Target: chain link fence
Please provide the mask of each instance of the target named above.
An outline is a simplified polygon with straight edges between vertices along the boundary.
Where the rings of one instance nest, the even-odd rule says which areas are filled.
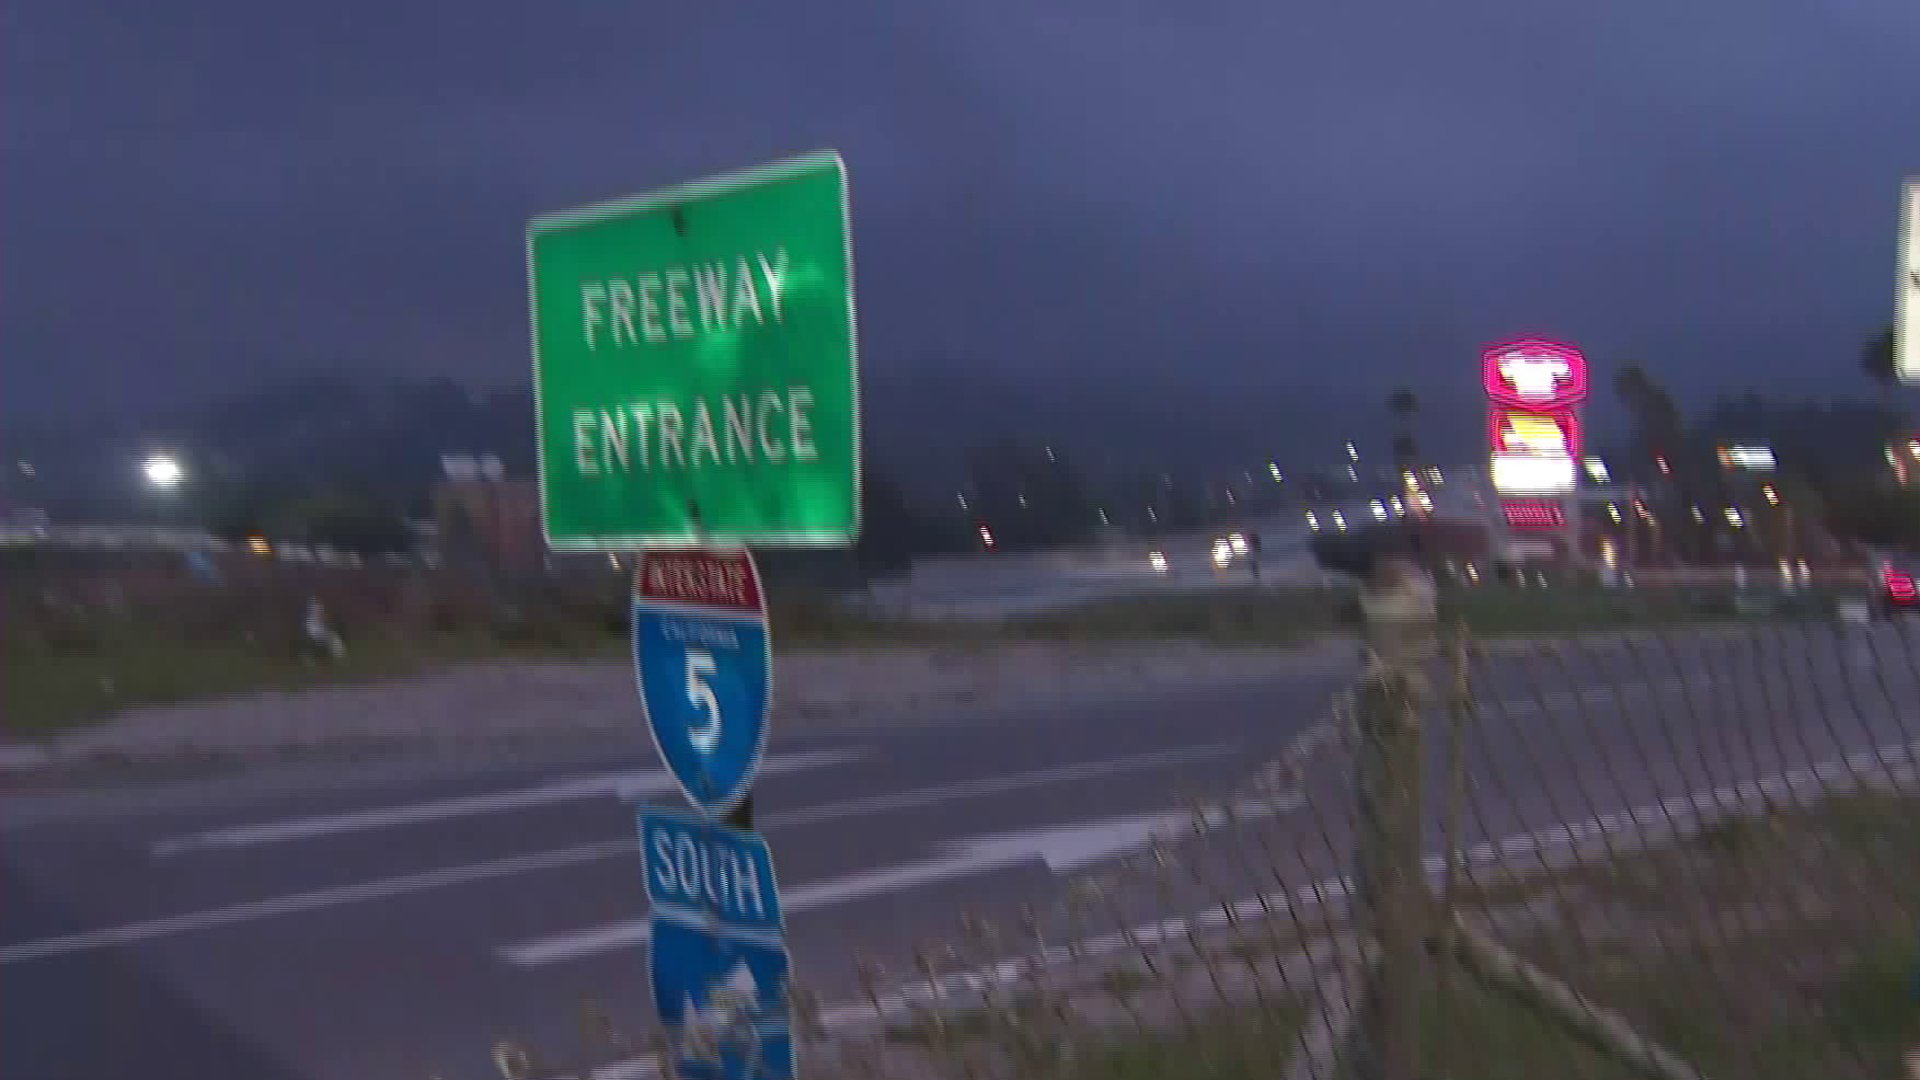
[[[1054,899],[1007,918],[961,917],[951,939],[890,968],[862,962],[858,990],[826,1001],[799,986],[789,995],[801,1075],[855,1080],[1237,1078],[1822,1077],[1899,1077],[1920,1038],[1919,642],[1903,627],[1780,622],[1547,644],[1481,645],[1405,609],[1374,616],[1365,674],[1239,790],[1189,802],[1184,822],[1131,855],[1075,873]],[[584,1048],[562,1058],[503,1043],[495,1058],[508,1078],[669,1076],[696,1049],[587,1007]]]

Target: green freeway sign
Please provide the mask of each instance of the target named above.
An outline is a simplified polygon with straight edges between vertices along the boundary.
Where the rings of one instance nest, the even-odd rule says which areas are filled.
[[[843,162],[830,150],[598,206],[541,216],[529,225],[528,257],[543,524],[550,547],[571,550],[724,543],[797,546],[848,545],[858,533],[859,424],[848,200]]]

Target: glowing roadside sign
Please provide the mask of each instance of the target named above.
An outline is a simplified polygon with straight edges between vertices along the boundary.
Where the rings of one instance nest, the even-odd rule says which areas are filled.
[[[1771,471],[1777,466],[1772,449],[1764,446],[1726,446],[1719,449],[1718,456],[1723,467],[1744,469],[1752,471]]]
[[[1581,437],[1578,408],[1588,392],[1588,371],[1584,355],[1573,346],[1528,337],[1491,346],[1482,355],[1483,383],[1489,398],[1490,481],[1500,494],[1555,495],[1572,492],[1577,486]],[[1526,527],[1551,527],[1546,519],[1522,514]],[[1509,517],[1509,525],[1522,524]]]
[[[1571,412],[1541,413],[1518,409],[1496,408],[1493,412],[1492,449],[1497,454],[1527,454],[1545,456],[1575,456],[1579,451],[1580,435],[1578,421]]]
[[[1520,528],[1558,528],[1564,526],[1566,521],[1564,510],[1557,501],[1536,500],[1532,501],[1503,501],[1501,505],[1504,517],[1509,526]]]
[[[1538,410],[1549,410],[1570,407],[1585,399],[1588,388],[1587,366],[1583,353],[1571,346],[1534,339],[1526,339],[1493,346],[1483,353],[1483,379],[1489,398],[1498,403]]]
[[[1494,488],[1501,493],[1537,495],[1561,494],[1573,491],[1576,486],[1576,462],[1574,457],[1530,454],[1495,453],[1491,458],[1489,475]]]

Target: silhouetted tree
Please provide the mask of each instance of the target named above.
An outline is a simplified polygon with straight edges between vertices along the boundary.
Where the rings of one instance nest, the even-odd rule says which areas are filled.
[[[1900,385],[1895,365],[1895,333],[1891,326],[1867,341],[1861,350],[1860,361],[1862,369],[1869,378],[1884,388],[1890,390]]]
[[[1388,409],[1393,418],[1394,434],[1394,451],[1397,465],[1402,469],[1414,467],[1418,454],[1413,425],[1419,409],[1418,398],[1409,388],[1396,388],[1388,397]]]
[[[295,503],[286,510],[285,533],[312,544],[363,555],[406,551],[411,545],[411,535],[403,514],[361,493],[345,491],[331,491]]]
[[[1920,489],[1869,484],[1855,486],[1829,495],[1825,510],[1826,524],[1835,536],[1880,546],[1910,551],[1920,550]]]
[[[899,484],[887,475],[868,469],[862,473],[862,526],[855,553],[859,570],[864,574],[889,573],[904,570],[916,556],[962,550],[966,541],[965,525],[935,518],[914,505]]]
[[[1683,447],[1685,435],[1684,424],[1680,413],[1667,390],[1652,378],[1641,363],[1628,363],[1615,378],[1614,390],[1633,419],[1636,438],[1642,451],[1650,457],[1661,457],[1672,461]]]
[[[1025,549],[1068,545],[1088,540],[1098,526],[1098,511],[1079,475],[1053,447],[1038,448],[1003,440],[977,448],[969,455],[968,468],[971,510],[976,523],[988,526],[1001,549]]]

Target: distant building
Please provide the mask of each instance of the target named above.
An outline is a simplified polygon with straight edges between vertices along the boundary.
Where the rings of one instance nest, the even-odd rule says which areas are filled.
[[[444,476],[433,492],[434,522],[442,560],[455,564],[480,562],[492,569],[525,572],[543,566],[544,547],[539,518],[539,492],[535,481],[507,478],[497,456],[446,455],[443,459]]]

